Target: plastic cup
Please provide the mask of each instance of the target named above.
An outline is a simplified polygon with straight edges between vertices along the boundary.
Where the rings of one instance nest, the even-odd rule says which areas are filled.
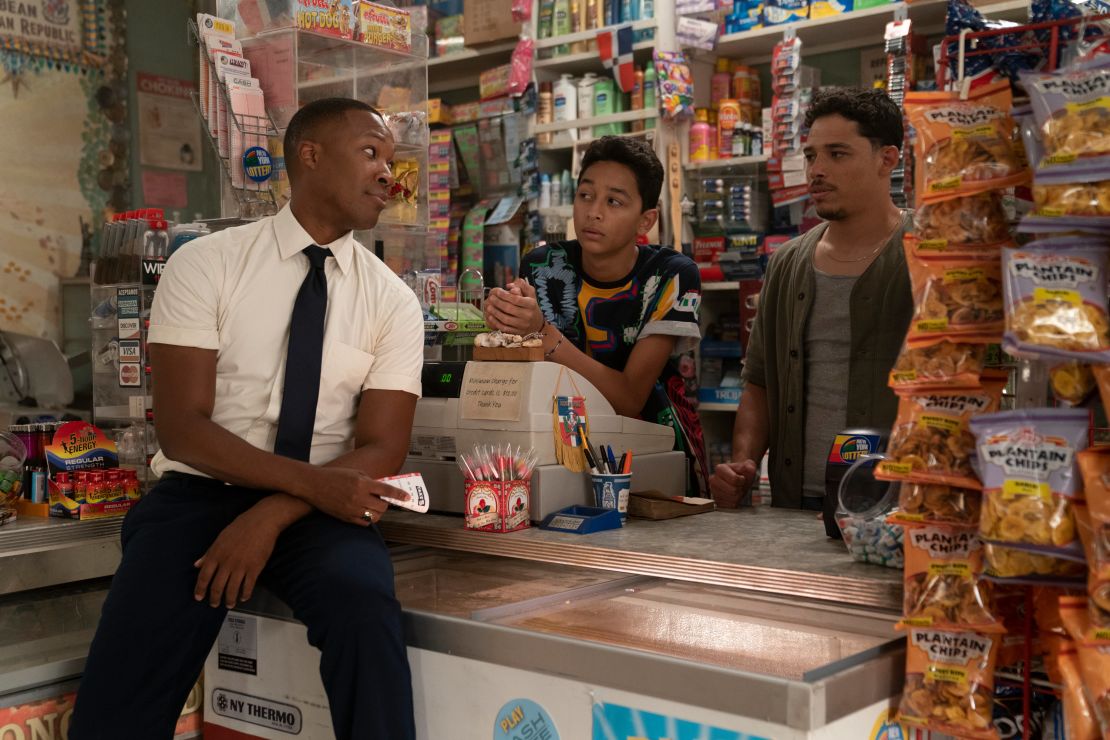
[[[594,493],[594,505],[599,508],[614,509],[619,511],[623,520],[627,520],[628,501],[630,493],[631,473],[626,474],[590,474]]]

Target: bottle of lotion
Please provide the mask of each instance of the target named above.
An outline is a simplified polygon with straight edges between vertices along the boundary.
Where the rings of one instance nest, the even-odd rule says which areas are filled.
[[[576,120],[578,116],[578,90],[570,74],[563,74],[553,87],[553,119],[557,122],[568,122]],[[555,137],[556,142],[565,142],[578,139],[578,129],[570,129],[558,132]]]
[[[544,124],[553,122],[553,100],[552,85],[550,81],[540,83],[540,91],[538,96],[537,113],[537,124]],[[536,139],[538,144],[550,144],[552,137],[552,133],[538,133]]]
[[[577,110],[579,118],[590,118],[594,116],[594,100],[597,77],[594,73],[586,73],[578,84]],[[578,128],[578,140],[587,140],[591,138],[591,131],[589,127]]]

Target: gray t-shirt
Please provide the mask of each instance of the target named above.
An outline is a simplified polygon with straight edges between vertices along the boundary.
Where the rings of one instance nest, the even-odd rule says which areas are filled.
[[[846,425],[848,380],[851,350],[851,324],[850,297],[858,276],[833,276],[814,268],[816,292],[805,330],[804,462],[803,497],[823,497],[825,492],[824,475],[826,460],[835,435],[842,431]]]

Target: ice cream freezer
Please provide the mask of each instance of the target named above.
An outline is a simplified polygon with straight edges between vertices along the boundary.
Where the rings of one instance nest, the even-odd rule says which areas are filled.
[[[388,516],[385,531],[390,540],[442,539],[439,546],[407,545],[394,550],[397,592],[403,607],[413,675],[418,737],[424,739],[671,740],[763,738],[879,738],[889,709],[902,687],[905,645],[895,629],[898,572],[852,563],[839,543],[826,542],[811,514],[754,511],[744,514],[703,515],[667,522],[635,522],[623,530],[585,537],[536,530],[475,540],[448,538],[462,528],[458,517]],[[230,614],[206,665],[205,738],[331,738],[325,695],[317,673],[318,653],[307,645],[305,630],[281,603],[264,595]],[[678,531],[704,530],[682,546]],[[736,554],[745,542],[749,555]]]

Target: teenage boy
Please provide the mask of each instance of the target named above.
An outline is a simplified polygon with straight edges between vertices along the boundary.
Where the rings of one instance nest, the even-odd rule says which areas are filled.
[[[382,497],[407,495],[375,480],[397,472],[404,460],[421,381],[423,319],[414,293],[352,235],[354,230],[373,228],[387,203],[395,141],[381,114],[360,101],[331,97],[306,104],[291,119],[284,138],[292,198],[277,215],[193,241],[169,259],[152,307],[149,340],[160,451],[151,465],[162,479],[127,516],[122,531],[123,554],[90,649],[69,734],[71,740],[168,739],[229,609],[249,598],[257,582],[266,585],[307,625],[308,641],[322,652],[319,667],[328,698],[335,736],[341,740],[408,740],[415,737],[411,680],[389,552],[375,526],[388,506]]]
[[[684,383],[677,367],[676,356],[693,348],[699,338],[700,278],[695,262],[670,248],[638,244],[659,220],[658,202],[665,170],[650,146],[643,139],[606,136],[592,143],[584,153],[573,209],[576,240],[553,243],[534,250],[523,257],[520,278],[505,289],[493,288],[485,304],[485,318],[492,328],[517,334],[542,333],[545,358],[576,371],[596,386],[619,414],[673,427],[676,437],[675,448],[686,453],[689,465],[688,490],[702,496],[708,487],[702,431],[696,411],[684,394]]]

